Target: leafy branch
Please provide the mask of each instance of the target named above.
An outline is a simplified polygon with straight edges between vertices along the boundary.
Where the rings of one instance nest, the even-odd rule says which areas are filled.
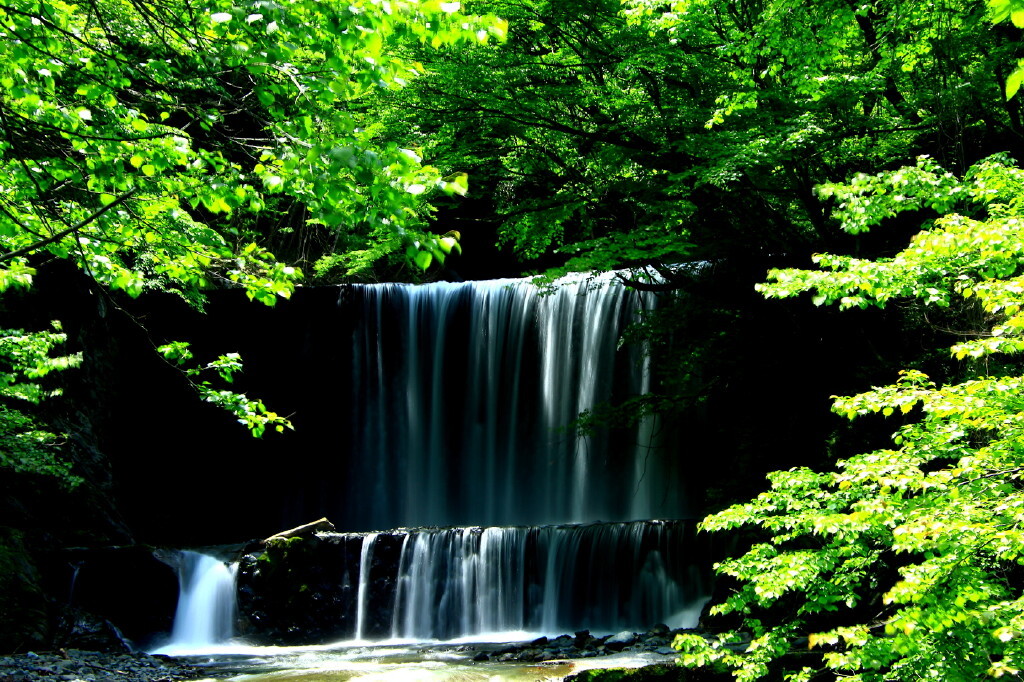
[[[180,368],[194,390],[206,401],[228,411],[256,437],[261,437],[269,426],[279,433],[294,428],[288,418],[267,409],[262,401],[250,399],[244,394],[228,390],[214,388],[210,380],[198,378],[211,372],[227,383],[232,383],[236,374],[242,371],[243,367],[240,356],[236,353],[224,354],[205,364],[197,364],[190,366],[194,358],[187,342],[176,341],[158,347],[157,350],[169,361]]]

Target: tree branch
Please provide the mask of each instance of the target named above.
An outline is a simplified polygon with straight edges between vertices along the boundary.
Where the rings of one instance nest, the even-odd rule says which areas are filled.
[[[123,203],[137,192],[139,188],[134,188],[116,198],[113,202],[103,207],[78,223],[47,238],[17,250],[0,255],[0,263],[7,261],[32,252],[49,244],[53,243],[93,222],[105,213]]]

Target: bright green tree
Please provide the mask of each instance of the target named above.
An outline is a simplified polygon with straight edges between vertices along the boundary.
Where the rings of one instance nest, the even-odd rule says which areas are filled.
[[[950,352],[962,366],[941,383],[916,370],[905,370],[895,384],[834,401],[834,411],[850,419],[875,414],[902,422],[893,437],[893,446],[839,461],[834,472],[802,468],[770,474],[771,490],[709,517],[702,524],[707,531],[754,528],[758,539],[743,555],[717,564],[717,572],[735,581],[736,589],[711,612],[731,616],[737,628],[711,638],[685,634],[677,640],[684,665],[727,668],[740,680],[756,680],[775,672],[793,680],[810,680],[822,675],[860,680],[970,680],[1019,676],[1024,664],[1024,598],[1020,591],[1024,546],[1024,478],[1020,395],[1024,382],[1018,355],[1024,348],[1024,248],[1020,227],[1024,214],[1024,173],[1005,157],[996,156],[971,167],[961,180],[924,156],[913,166],[821,186],[818,193],[837,202],[836,214],[847,232],[862,233],[906,212],[929,211],[940,214],[893,257],[868,259],[822,254],[814,257],[819,270],[773,270],[759,290],[768,297],[786,298],[810,292],[814,305],[837,304],[842,308],[899,305],[936,310],[959,339]],[[992,20],[1024,23],[1024,6],[1003,0],[989,1]],[[1010,77],[1007,98],[1017,90]]]
[[[557,254],[569,270],[654,265],[670,278],[670,264],[688,259],[791,257],[847,242],[813,187],[827,180],[900,164],[926,153],[960,173],[982,157],[974,148],[1003,149],[1019,146],[1022,120],[1017,105],[1004,103],[1001,84],[1016,40],[992,28],[977,0],[931,3],[780,0],[691,0],[669,3],[652,0],[493,0],[474,5],[510,19],[508,41],[474,46],[437,56],[414,52],[429,73],[396,96],[398,113],[427,136],[429,154],[448,169],[470,169],[476,187],[486,188],[501,241],[526,259]]]
[[[843,227],[853,233],[865,231],[902,212],[929,208],[942,214],[894,257],[869,260],[828,255],[815,257],[821,270],[775,270],[760,290],[769,297],[788,297],[812,291],[814,304],[836,304],[845,308],[902,303],[955,311],[963,340],[952,347],[952,355],[963,362],[963,380],[939,384],[915,369],[903,372],[898,383],[834,402],[834,411],[849,418],[876,413],[905,422],[893,436],[893,447],[841,460],[834,472],[797,469],[772,473],[770,491],[704,519],[703,529],[720,531],[753,525],[762,536],[744,555],[719,563],[717,571],[736,580],[739,587],[712,612],[739,618],[739,629],[709,640],[694,634],[678,639],[686,665],[718,665],[733,669],[738,680],[760,679],[773,667],[791,670],[793,680],[809,680],[822,673],[862,680],[966,680],[1018,675],[1024,664],[1024,599],[1020,590],[1024,549],[1024,425],[1020,418],[1024,377],[1014,356],[1024,349],[1024,243],[1020,227],[1024,218],[1024,172],[999,157],[973,166],[962,181],[925,158],[915,166],[823,186],[820,193],[836,198]],[[747,646],[728,645],[741,639],[740,630],[753,640]]]
[[[404,0],[331,3],[298,0],[276,3],[221,0],[199,7],[186,2],[149,3],[130,0],[99,0],[85,4],[15,0],[0,6],[0,290],[29,289],[53,259],[70,261],[82,272],[85,284],[101,296],[136,295],[152,290],[174,292],[199,308],[211,287],[241,287],[249,298],[268,305],[291,294],[302,273],[294,263],[280,262],[266,247],[282,244],[280,236],[298,226],[317,231],[324,244],[310,258],[345,250],[354,269],[389,251],[408,249],[408,257],[421,267],[451,251],[453,244],[423,233],[424,196],[434,192],[465,192],[464,176],[444,177],[401,140],[382,139],[372,117],[372,102],[382,93],[402,86],[422,72],[422,66],[393,56],[396,43],[420,43],[434,47],[501,39],[505,26],[497,18],[464,16],[458,2]],[[242,367],[232,354],[196,364],[180,343],[160,348],[166,357],[181,365],[203,398],[227,408],[258,436],[268,425],[282,430],[289,423],[256,400],[215,386],[205,375],[228,381]],[[3,357],[4,396],[42,397],[36,358],[12,352]],[[38,347],[52,340],[48,332],[4,332],[2,348]]]

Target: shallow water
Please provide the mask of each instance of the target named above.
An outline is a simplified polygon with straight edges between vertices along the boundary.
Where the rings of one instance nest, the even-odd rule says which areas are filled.
[[[447,643],[417,644],[392,642],[376,644],[343,642],[338,644],[300,647],[257,647],[240,643],[227,644],[189,653],[175,652],[176,656],[206,668],[211,682],[345,682],[349,680],[373,681],[516,682],[559,680],[576,671],[598,667],[637,667],[653,663],[669,661],[672,657],[650,654],[622,654],[584,659],[530,663],[473,662],[472,657],[479,651],[493,651],[504,647],[508,642]]]

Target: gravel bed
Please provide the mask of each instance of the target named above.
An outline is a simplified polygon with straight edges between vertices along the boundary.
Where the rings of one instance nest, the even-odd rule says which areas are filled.
[[[203,669],[179,662],[169,657],[140,654],[110,654],[69,649],[58,652],[34,653],[0,656],[0,682],[97,682],[103,680],[117,680],[121,682],[171,682],[205,677]]]

